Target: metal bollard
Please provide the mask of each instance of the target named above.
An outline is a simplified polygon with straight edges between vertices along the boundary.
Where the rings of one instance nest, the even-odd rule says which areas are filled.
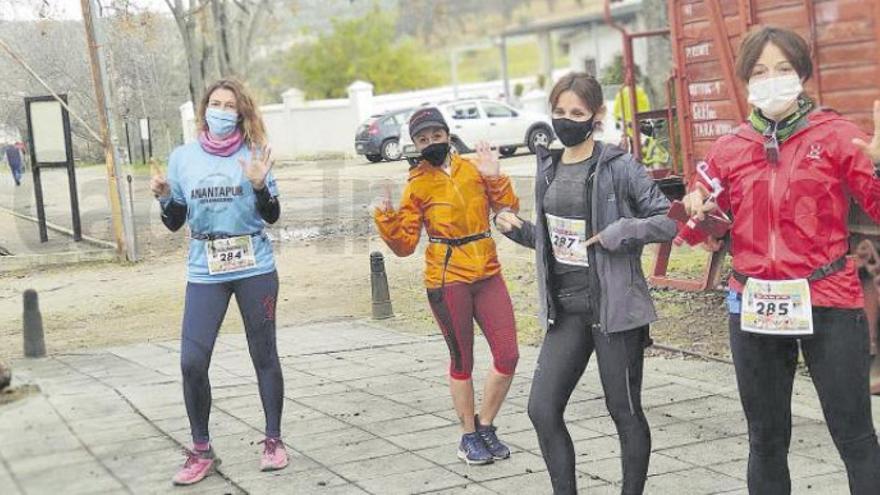
[[[23,316],[24,326],[23,330],[24,340],[24,353],[25,357],[44,357],[46,353],[42,320],[39,308],[37,291],[30,289],[24,292],[24,311]]]
[[[0,360],[0,393],[11,384],[12,374],[11,368],[6,365]]]
[[[394,316],[392,308],[383,255],[379,252],[374,252],[370,254],[371,264],[371,275],[372,305],[373,319],[386,319]]]

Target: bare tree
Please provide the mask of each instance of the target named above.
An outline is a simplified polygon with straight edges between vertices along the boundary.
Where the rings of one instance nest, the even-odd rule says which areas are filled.
[[[192,100],[197,103],[209,81],[222,77],[237,76],[247,73],[250,51],[257,31],[270,9],[270,0],[165,0],[173,15],[183,42],[189,73],[189,87]]]

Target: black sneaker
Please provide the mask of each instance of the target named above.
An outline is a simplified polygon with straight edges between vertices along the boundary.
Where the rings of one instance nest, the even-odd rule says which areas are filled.
[[[510,449],[498,439],[496,432],[496,427],[492,425],[485,426],[480,424],[478,415],[475,419],[475,424],[476,430],[488,450],[492,455],[494,460],[503,460],[509,458],[511,454]]]

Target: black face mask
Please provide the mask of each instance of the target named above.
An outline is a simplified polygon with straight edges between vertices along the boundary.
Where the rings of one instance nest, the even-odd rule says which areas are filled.
[[[449,143],[434,143],[423,149],[421,153],[423,158],[436,167],[443,165],[449,153],[450,149]]]
[[[587,140],[594,130],[594,117],[591,117],[588,121],[580,122],[565,118],[554,118],[552,122],[555,133],[564,146],[569,147],[577,146]]]

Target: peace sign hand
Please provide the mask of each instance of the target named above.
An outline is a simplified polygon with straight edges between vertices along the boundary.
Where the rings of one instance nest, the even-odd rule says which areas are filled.
[[[151,171],[150,189],[157,199],[165,199],[171,196],[171,189],[169,183],[160,169],[155,159],[151,159],[150,163]]]
[[[372,206],[375,211],[379,213],[393,213],[394,208],[391,197],[391,190],[392,186],[390,181],[384,181],[382,189],[382,195],[374,199]]]
[[[494,177],[499,175],[500,171],[500,164],[497,150],[492,149],[488,142],[484,141],[479,141],[476,146],[477,158],[477,167],[481,175],[488,177]]]
[[[875,129],[872,141],[868,143],[861,139],[854,139],[853,143],[864,151],[871,159],[876,164],[880,164],[880,100],[874,101],[874,107],[873,112]]]
[[[266,179],[274,164],[274,160],[271,159],[271,147],[267,145],[258,150],[256,147],[251,147],[251,157],[249,161],[239,158],[239,163],[246,176],[251,183],[254,189],[258,191],[264,189],[266,184]]]

